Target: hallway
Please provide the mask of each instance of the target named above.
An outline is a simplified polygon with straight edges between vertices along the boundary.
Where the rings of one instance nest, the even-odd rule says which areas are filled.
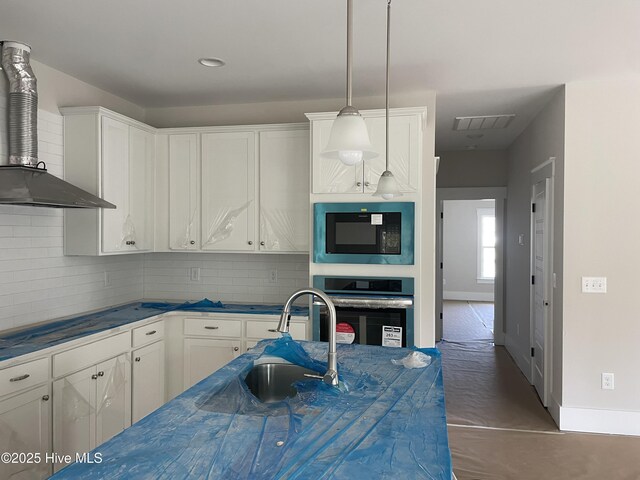
[[[444,340],[437,345],[442,355],[449,438],[455,475],[460,480],[511,479],[535,480],[542,479],[640,479],[640,438],[619,436],[559,432],[550,415],[540,402],[533,388],[517,367],[504,347],[494,345],[489,322],[472,307],[472,303],[446,301],[444,307]]]

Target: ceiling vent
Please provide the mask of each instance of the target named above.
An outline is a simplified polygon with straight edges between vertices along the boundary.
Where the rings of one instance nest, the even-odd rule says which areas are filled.
[[[506,128],[511,122],[515,116],[515,114],[504,114],[500,115],[474,116],[456,117],[454,122],[453,129],[455,131],[482,130],[493,130]]]

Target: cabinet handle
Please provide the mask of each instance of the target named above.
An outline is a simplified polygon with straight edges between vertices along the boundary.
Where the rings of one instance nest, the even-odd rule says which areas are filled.
[[[277,329],[268,329],[268,331],[273,333],[277,333]]]
[[[191,244],[189,245],[195,245],[195,241],[193,240],[192,239],[189,243]]]
[[[10,381],[11,382],[16,382],[24,380],[30,377],[30,374],[25,374],[23,375],[11,378]]]
[[[362,182],[356,182],[356,186],[361,187],[362,186]]]
[[[135,245],[137,243],[135,241],[131,241],[131,245]]]
[[[91,377],[91,379],[96,380],[98,377],[98,375],[96,374],[92,374]]]
[[[101,371],[96,374],[100,377],[103,377],[104,375],[104,371]]]
[[[370,186],[370,182],[366,181],[365,184],[366,187],[369,187]]]
[[[135,357],[135,362],[139,362],[141,361],[141,357]]]
[[[265,242],[263,241],[261,241],[260,244],[261,246],[265,246]]]
[[[158,332],[155,330],[151,330],[153,331],[146,332],[145,336],[146,335],[152,335]]]
[[[219,326],[206,326],[203,328],[210,330],[215,330],[219,329]]]
[[[50,395],[44,395],[42,398],[42,400],[46,402],[47,401],[48,401],[50,397],[48,396]]]
[[[233,347],[234,352],[235,351],[238,351],[239,349],[239,347],[235,346],[237,347]]]
[[[253,241],[248,241],[248,243],[247,241],[248,245],[253,245]]]

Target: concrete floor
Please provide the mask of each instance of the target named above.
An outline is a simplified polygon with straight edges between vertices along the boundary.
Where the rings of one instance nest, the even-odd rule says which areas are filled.
[[[489,322],[466,302],[445,302],[443,341],[437,344],[442,353],[449,439],[455,475],[459,480],[512,479],[524,480],[555,479],[640,479],[640,438],[633,437],[560,432],[547,411],[540,402],[535,391],[515,364],[504,347],[494,346]],[[486,305],[484,315],[488,317]]]

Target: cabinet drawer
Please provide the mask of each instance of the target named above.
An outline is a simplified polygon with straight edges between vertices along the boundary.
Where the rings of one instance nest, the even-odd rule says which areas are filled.
[[[125,332],[102,340],[80,346],[70,350],[53,356],[53,376],[56,378],[79,370],[116,356],[129,350],[131,341],[129,332]]]
[[[185,318],[184,322],[184,332],[185,336],[197,336],[220,337],[241,337],[241,320],[209,318]]]
[[[247,332],[246,334],[247,338],[255,338],[259,339],[270,338],[278,338],[282,335],[276,330],[279,322],[277,321],[247,321]],[[293,338],[302,340],[306,339],[306,325],[303,323],[298,323],[290,322],[290,333]]]
[[[132,330],[132,346],[135,348],[162,339],[164,336],[164,321],[158,321]]]
[[[0,396],[2,396],[20,391],[37,385],[46,381],[48,377],[49,362],[48,357],[38,360],[0,370]]]

